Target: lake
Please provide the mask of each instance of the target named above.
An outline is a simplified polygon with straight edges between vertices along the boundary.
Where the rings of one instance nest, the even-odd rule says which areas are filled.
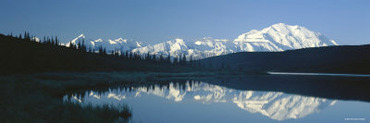
[[[133,114],[129,121],[136,122],[231,122],[308,122],[369,122],[370,112],[369,78],[318,76],[301,76],[279,75],[255,75],[257,76],[237,77],[212,77],[190,80],[182,79],[159,81],[151,84],[125,85],[113,86],[105,90],[87,90],[84,92],[68,94],[63,97],[64,102],[71,102],[76,105],[84,107],[100,107],[107,106],[120,110],[128,106]]]

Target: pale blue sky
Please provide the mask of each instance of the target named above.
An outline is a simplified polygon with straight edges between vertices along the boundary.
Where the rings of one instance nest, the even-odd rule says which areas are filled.
[[[83,33],[90,39],[95,39],[99,38],[108,39],[114,39],[120,37],[138,40],[149,44],[166,41],[175,38],[183,38],[187,40],[199,39],[203,37],[208,37],[232,39],[243,33],[250,31],[252,29],[261,29],[280,22],[292,25],[299,25],[304,26],[311,30],[320,32],[330,38],[335,40],[340,44],[370,44],[370,4],[369,0],[1,0],[0,9],[2,13],[0,21],[0,33],[20,33],[27,31],[40,37],[44,36],[53,35],[59,36],[61,40],[68,41]]]

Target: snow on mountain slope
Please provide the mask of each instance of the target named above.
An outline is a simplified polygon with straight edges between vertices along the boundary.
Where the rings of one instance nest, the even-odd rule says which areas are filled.
[[[164,45],[164,43],[162,43],[151,46],[147,46],[137,49],[132,50],[135,52],[144,53],[149,51],[154,54],[159,54],[168,55],[169,52],[171,52],[171,56],[175,57],[179,55],[179,53],[187,55],[187,57],[193,56],[195,59],[208,57],[222,55],[235,52],[241,52],[276,51],[282,51],[292,49],[296,49],[312,47],[317,47],[333,45],[338,45],[335,41],[329,39],[320,33],[311,31],[306,28],[297,25],[293,26],[282,23],[278,23],[266,28],[259,30],[252,30],[246,33],[240,35],[232,41],[225,39],[215,39],[208,37],[202,38],[204,39],[197,40],[192,44],[184,44],[187,42],[183,42],[182,46],[187,48],[183,48],[180,50],[171,48],[171,43],[166,43],[167,44],[166,48],[158,47]],[[180,40],[179,38],[174,40]]]
[[[109,52],[113,50],[128,51],[130,51],[136,48],[138,48],[142,47],[142,43],[140,42],[126,39],[120,38],[112,40],[111,39],[107,40],[100,39],[92,40],[87,41],[85,36],[86,35],[82,34],[80,35],[66,44],[67,47],[69,47],[71,43],[76,45],[79,43],[84,43],[89,49],[90,47],[96,50],[100,47],[107,48],[105,49]]]
[[[258,51],[282,51],[290,49],[297,49],[311,47],[316,47],[332,45],[338,45],[335,41],[327,38],[320,33],[314,32],[307,29],[307,28],[296,25],[295,26],[287,25],[283,23],[278,23],[266,28],[259,30],[253,30],[249,32],[243,34],[239,36],[234,41],[235,46],[237,47],[238,51],[251,51],[249,52]]]
[[[194,43],[188,44],[182,39],[176,39],[161,43],[153,45],[150,45],[132,50],[133,52],[142,53],[140,54],[148,53],[155,54],[170,55],[174,57],[176,57],[180,56],[184,53],[188,58],[191,56],[194,58],[204,58],[212,56],[216,56],[230,53],[234,52],[233,46],[232,42],[226,39],[214,39],[209,37],[205,37],[205,38],[195,41]]]
[[[41,41],[40,38],[36,37],[32,37],[31,39],[36,42],[40,42]]]
[[[194,42],[193,47],[201,52],[201,57],[206,57],[222,55],[234,52],[235,50],[234,46],[233,46],[232,42],[226,39],[214,39],[210,37],[206,37],[200,40],[195,41],[195,44]]]
[[[110,40],[105,41],[101,39],[96,40],[94,41],[95,47],[101,47],[99,46],[106,48],[108,51],[115,50],[125,51],[130,50],[141,47],[141,43],[139,42],[126,39],[119,38],[114,40],[108,39]]]
[[[84,41],[85,39],[86,38],[84,34],[82,34],[72,40],[65,44],[67,47],[70,47],[71,44],[77,45],[80,40],[82,44],[83,39]],[[91,44],[86,43],[87,46],[90,46]]]
[[[118,50],[125,51],[127,50],[143,54],[150,52],[151,54],[164,55],[170,55],[173,57],[177,57],[185,54],[188,59],[191,55],[195,59],[206,58],[208,57],[222,55],[235,52],[247,52],[270,51],[282,51],[292,49],[296,49],[312,47],[317,47],[333,45],[338,45],[335,41],[329,39],[320,33],[309,30],[307,28],[296,25],[293,26],[282,23],[278,23],[261,30],[252,30],[246,33],[239,35],[235,40],[219,39],[214,39],[210,37],[206,37],[195,41],[185,41],[182,39],[177,38],[169,41],[152,45],[143,46],[140,42],[119,38],[114,40],[106,40],[99,39],[91,41],[85,41],[85,44],[96,49],[101,46],[106,48],[109,53],[112,50]],[[76,44],[86,37],[82,34],[69,42]],[[65,46],[69,46],[68,42]]]
[[[174,57],[180,56],[185,53],[186,54],[190,51],[188,51],[189,49],[187,45],[186,45],[183,39],[175,39],[173,40],[172,40],[165,42],[153,45],[149,45],[144,47],[134,49],[131,51],[136,52],[141,54],[145,54],[149,52],[149,53],[154,54],[158,54],[167,55],[171,54],[171,56],[176,56]]]

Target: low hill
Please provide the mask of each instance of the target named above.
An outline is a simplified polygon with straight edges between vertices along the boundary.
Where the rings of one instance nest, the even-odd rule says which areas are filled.
[[[351,73],[366,74],[370,74],[370,45],[364,45],[360,46],[334,46],[314,48],[309,48],[294,50],[289,50],[281,52],[244,52],[236,53],[222,56],[212,57],[200,61],[204,67],[218,70],[223,69],[229,69],[235,71],[263,72],[271,71],[298,72],[314,72],[337,73]]]

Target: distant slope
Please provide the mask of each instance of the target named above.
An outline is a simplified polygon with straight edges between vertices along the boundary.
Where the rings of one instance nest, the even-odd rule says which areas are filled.
[[[370,45],[365,45],[361,46],[335,46],[315,48],[310,48],[294,50],[290,50],[282,52],[244,52],[231,54],[227,55],[208,58],[200,61],[204,67],[208,68],[217,69],[230,69],[234,71],[250,71],[259,72],[274,71],[297,72],[316,72],[339,73],[357,73],[370,74]]]

